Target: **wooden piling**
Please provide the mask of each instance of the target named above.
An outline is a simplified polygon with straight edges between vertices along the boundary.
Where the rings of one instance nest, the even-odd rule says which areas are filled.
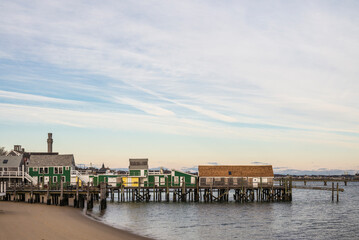
[[[77,176],[76,187],[76,196],[74,202],[74,206],[75,208],[79,208],[79,179]]]
[[[48,182],[47,191],[47,205],[51,205],[50,192],[49,193],[50,187],[50,182]]]
[[[187,198],[186,193],[186,185],[185,180],[183,177],[182,185],[181,200],[182,202],[186,202],[186,196]]]
[[[107,194],[106,183],[102,182],[101,184],[100,182],[100,210],[103,210],[107,208],[106,196]]]
[[[63,181],[61,178],[61,182],[60,185],[61,183],[60,188],[60,206],[64,206],[64,199],[63,201],[64,196]]]

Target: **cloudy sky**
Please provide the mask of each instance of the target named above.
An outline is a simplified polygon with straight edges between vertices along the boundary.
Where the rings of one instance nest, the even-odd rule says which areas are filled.
[[[207,163],[233,164],[269,163],[275,167],[277,172],[294,171],[359,170],[359,1],[133,1],[0,1],[0,145],[9,150],[18,143],[30,151],[46,151],[47,132],[52,132],[54,137],[54,150],[63,153],[73,153],[77,163],[105,164],[111,167],[127,167],[129,157],[148,157],[151,167],[188,168]]]

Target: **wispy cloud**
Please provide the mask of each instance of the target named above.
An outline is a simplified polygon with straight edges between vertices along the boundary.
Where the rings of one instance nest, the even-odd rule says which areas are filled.
[[[22,101],[39,102],[55,103],[70,104],[84,104],[83,102],[79,101],[63,99],[55,98],[51,97],[41,96],[38,95],[21,93],[8,91],[4,91],[0,90],[0,98],[7,99],[24,100]]]
[[[253,161],[255,162],[251,162],[251,164],[260,165],[270,165],[270,163],[263,162]]]
[[[140,110],[144,111],[144,112],[152,115],[161,116],[173,116],[176,115],[172,112],[168,110],[161,107],[157,106],[153,104],[149,104],[144,102],[138,101],[134,99],[126,98],[116,98],[115,100],[120,103],[129,105]]]

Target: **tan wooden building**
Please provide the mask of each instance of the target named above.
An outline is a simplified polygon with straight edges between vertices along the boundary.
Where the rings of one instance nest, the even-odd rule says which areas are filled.
[[[273,180],[274,176],[273,169],[271,165],[199,165],[198,169],[198,173],[200,181],[200,186],[203,187],[253,187],[255,188],[260,187],[267,187],[273,185]]]

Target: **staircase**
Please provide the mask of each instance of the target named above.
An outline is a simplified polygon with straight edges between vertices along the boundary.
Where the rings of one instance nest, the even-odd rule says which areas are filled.
[[[32,183],[32,185],[37,185],[38,183],[38,182],[35,178],[31,177],[28,173],[25,172],[24,174],[24,178],[28,180],[28,181]]]
[[[89,181],[89,175],[84,175],[80,173],[80,172],[76,170],[72,170],[71,173],[72,178],[74,176],[78,177],[82,182],[83,184],[87,184]]]

